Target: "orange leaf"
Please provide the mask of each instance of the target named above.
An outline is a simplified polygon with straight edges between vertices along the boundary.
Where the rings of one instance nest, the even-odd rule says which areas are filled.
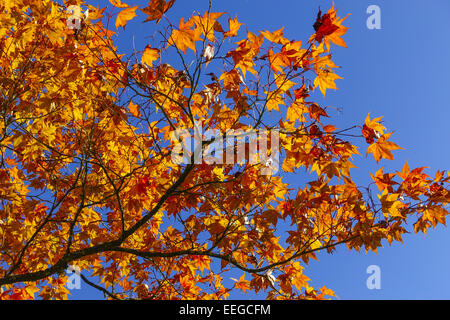
[[[389,133],[382,136],[374,143],[370,145],[367,149],[366,156],[370,153],[372,153],[377,163],[383,158],[391,160],[394,160],[393,153],[392,155],[391,150],[403,149],[396,144],[387,140],[390,136],[393,133]]]
[[[261,31],[261,32],[264,36],[267,39],[271,42],[276,43],[282,43],[286,40],[285,39],[283,36],[283,31],[284,27],[271,33],[267,31]]]
[[[230,17],[228,21],[229,23],[229,31],[225,33],[225,37],[233,37],[237,36],[237,33],[240,28],[240,26],[243,24],[239,22],[238,21],[236,16],[233,20]]]
[[[245,279],[245,274],[244,274],[238,279],[240,280],[237,280],[233,278],[230,278],[235,281],[236,281],[235,285],[235,289],[236,288],[243,290],[245,292],[250,289],[250,281],[246,280]]]
[[[189,21],[185,23],[183,18],[181,18],[179,28],[178,30],[173,30],[172,34],[168,42],[168,45],[176,45],[177,48],[186,53],[187,49],[190,48],[195,52],[196,50],[195,45],[195,41],[200,40],[200,35],[198,31],[202,30],[195,31],[191,29],[192,23]]]
[[[151,48],[148,44],[145,49],[141,60],[144,65],[144,63],[151,67],[153,66],[153,61],[157,60],[159,57],[159,50],[154,48]]]
[[[141,115],[139,110],[139,106],[135,104],[131,101],[129,104],[128,108],[129,108],[131,114],[136,117],[140,117]]]
[[[323,127],[323,130],[328,133],[335,131],[337,128],[335,126],[331,125],[327,125]]]
[[[110,3],[114,6],[118,8],[128,8],[129,6],[128,4],[120,2],[122,1],[120,0],[109,0]]]
[[[326,69],[322,69],[318,74],[314,81],[314,89],[318,86],[323,95],[325,96],[326,90],[329,89],[337,89],[337,87],[334,81],[338,79],[344,79],[331,71],[332,70]]]

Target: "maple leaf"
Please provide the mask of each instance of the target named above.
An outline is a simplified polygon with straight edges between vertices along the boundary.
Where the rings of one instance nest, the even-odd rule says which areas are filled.
[[[314,28],[316,32],[315,40],[319,42],[319,43],[322,42],[324,36],[329,36],[339,28],[338,26],[333,24],[333,22],[331,18],[331,14],[329,13],[322,15],[320,9],[319,11],[316,22],[314,24]]]
[[[285,93],[295,85],[297,84],[294,82],[288,79],[287,79],[286,75],[282,74],[278,74],[280,75],[275,75],[275,84],[277,85],[279,93]]]
[[[367,143],[370,144],[372,144],[374,141],[376,137],[375,131],[367,126],[368,125],[364,124],[362,130],[363,137],[365,138]]]
[[[195,46],[195,42],[201,39],[200,34],[201,30],[196,31],[191,29],[193,25],[193,21],[189,21],[185,23],[183,18],[181,18],[178,30],[173,30],[172,34],[168,42],[168,46],[175,45],[179,49],[185,53],[188,48],[195,52],[196,50]]]
[[[284,44],[286,43],[286,39],[283,36],[283,31],[284,27],[271,33],[267,31],[261,31],[261,34],[263,34],[265,38],[271,42],[277,43]]]
[[[128,107],[132,115],[136,117],[140,117],[141,115],[139,110],[139,106],[135,104],[132,101],[130,102]]]
[[[141,195],[141,194],[144,195],[147,193],[147,189],[149,188],[150,184],[150,180],[147,176],[143,176],[139,181],[136,186],[137,193]]]
[[[398,183],[392,180],[395,176],[397,174],[387,173],[383,174],[383,167],[376,172],[374,177],[370,172],[370,174],[372,178],[375,182],[379,190],[382,191],[387,188],[388,191],[392,193],[394,191],[393,190],[392,186]]]
[[[35,294],[40,291],[40,289],[34,285],[30,285],[26,287],[25,286],[25,291],[28,296],[27,299],[33,299],[35,298]]]
[[[227,37],[236,37],[237,35],[238,30],[239,30],[242,23],[241,23],[237,20],[237,16],[233,19],[229,18],[228,22],[229,24],[229,31],[225,32],[224,36]]]
[[[286,114],[286,119],[290,121],[298,121],[302,122],[306,121],[305,117],[302,115],[308,112],[308,108],[304,105],[299,103],[293,103],[292,105],[288,107]]]
[[[279,105],[283,105],[285,104],[285,100],[282,98],[281,94],[277,93],[275,94],[271,93],[267,93],[268,98],[266,104],[267,109],[270,111],[275,110],[280,112]]]
[[[128,4],[124,3],[123,4],[121,0],[109,0],[110,3],[114,6],[118,8],[128,8],[129,6]]]
[[[410,167],[409,166],[408,161],[406,161],[403,166],[402,169],[402,171],[397,173],[398,176],[404,180],[406,180],[409,175],[410,171]]]
[[[191,20],[195,25],[195,30],[199,33],[205,35],[206,39],[207,39],[211,42],[215,42],[215,35],[214,31],[218,29],[219,31],[221,28],[221,26],[219,27],[217,19],[221,17],[225,13],[211,12],[207,12],[202,16],[197,15],[191,18]]]
[[[379,198],[382,205],[382,210],[386,218],[386,219],[390,217],[388,216],[404,218],[403,214],[402,213],[402,209],[404,208],[404,204],[402,202],[398,201],[399,195],[395,193],[390,194],[388,190],[387,189],[383,190],[383,191],[382,195],[378,195],[378,199]]]
[[[144,64],[145,64],[150,67],[154,66],[153,65],[153,61],[157,60],[159,57],[160,50],[159,50],[155,48],[151,48],[150,45],[147,45],[142,56],[141,62]]]
[[[334,9],[334,2],[333,5],[327,13],[322,15],[321,11],[319,11],[316,21],[314,24],[314,28],[316,32],[310,39],[310,41],[316,41],[320,43],[324,40],[326,46],[330,49],[330,41],[339,46],[346,47],[346,43],[341,37],[347,32],[348,28],[342,25],[342,23],[349,15],[341,19],[337,16],[337,10]]]
[[[239,289],[245,292],[250,289],[251,289],[250,282],[251,281],[245,280],[245,274],[243,274],[238,280],[234,278],[230,278],[237,283],[234,284],[234,287]]]
[[[103,12],[107,9],[105,8],[99,9],[98,7],[94,7],[90,5],[88,5],[89,18],[90,20],[94,20],[101,19],[103,16]]]
[[[224,181],[225,177],[223,173],[223,170],[221,168],[217,167],[213,169],[213,172],[215,176],[220,180],[218,181]]]
[[[336,295],[334,291],[330,289],[325,287],[324,285],[323,287],[319,289],[321,292],[320,296],[326,296],[335,297]]]
[[[228,17],[228,32],[222,26],[223,13],[194,14],[176,28],[169,22],[153,34],[139,59],[138,55],[125,56],[115,44],[115,37],[128,36],[120,30],[136,15],[136,9],[119,0],[109,2],[120,10],[116,20],[116,33],[99,21],[94,24],[83,18],[84,26],[75,32],[69,29],[56,1],[31,1],[14,1],[14,11],[7,8],[0,15],[1,70],[5,70],[0,81],[2,116],[9,121],[0,121],[2,164],[0,171],[0,244],[5,252],[0,252],[0,299],[34,299],[68,299],[67,278],[60,268],[73,260],[83,270],[91,270],[91,280],[112,299],[226,299],[233,290],[258,292],[265,289],[268,299],[324,299],[335,294],[330,289],[313,289],[301,265],[318,258],[316,252],[332,253],[340,243],[346,243],[350,250],[378,250],[384,242],[401,241],[412,215],[418,215],[414,230],[426,233],[429,228],[446,223],[450,198],[449,171],[439,171],[431,177],[425,173],[426,166],[410,170],[407,161],[400,172],[391,173],[378,169],[370,175],[382,194],[372,198],[351,176],[352,156],[359,154],[356,146],[343,138],[358,125],[338,130],[328,109],[311,100],[310,91],[319,86],[322,92],[335,87],[335,64],[329,51],[329,42],[345,45],[340,37],[346,31],[333,8],[324,15],[320,12],[308,48],[301,48],[303,42],[284,38],[284,28],[274,31],[247,32],[233,44],[225,43],[237,35],[242,23]],[[375,160],[393,159],[392,152],[399,147],[391,142],[380,117],[372,119],[368,114],[361,129]],[[284,175],[264,175],[261,169],[274,168],[279,164],[279,152],[283,155],[282,169],[290,173],[302,168],[309,183],[302,186],[288,184]],[[213,145],[201,143],[203,129],[212,131],[230,153],[225,155],[226,163],[211,163]],[[142,11],[147,14],[146,21],[160,21],[174,1],[152,0]],[[243,270],[243,275],[228,288],[222,280]],[[100,19],[104,11],[88,5],[90,18]],[[270,130],[276,133],[264,142],[261,134]],[[187,53],[188,48],[195,52],[197,41],[203,51],[197,54]],[[176,161],[171,156],[182,153],[183,162]],[[261,139],[246,134],[260,132]],[[253,73],[245,80],[246,71]]]
[[[126,23],[138,15],[135,12],[138,7],[139,6],[134,6],[136,7],[131,7],[124,9],[120,12],[119,13],[116,19],[115,25],[117,29],[120,27],[126,28],[124,27],[128,24]]]
[[[166,2],[165,0],[150,0],[147,7],[143,9],[141,9],[147,16],[146,20],[143,22],[146,22],[156,20],[157,24],[161,20],[162,16],[172,7],[175,1],[176,0],[171,0]]]
[[[374,131],[373,135],[374,133],[374,136],[376,132],[382,135],[386,129],[380,122],[383,117],[381,117],[375,118],[371,120],[370,117],[370,113],[369,113],[366,118],[365,121],[364,125],[365,125],[367,129],[370,129]]]
[[[332,70],[326,69],[322,69],[324,70],[319,71],[314,81],[314,89],[318,86],[324,97],[327,89],[337,89],[337,87],[335,83],[335,80],[340,79],[344,79],[331,71]]]
[[[370,145],[367,149],[366,155],[370,154],[371,152],[373,156],[377,163],[383,158],[391,160],[395,160],[391,151],[394,150],[403,149],[396,144],[390,141],[387,141],[391,135],[393,133],[388,133],[384,135],[383,135],[374,143]]]

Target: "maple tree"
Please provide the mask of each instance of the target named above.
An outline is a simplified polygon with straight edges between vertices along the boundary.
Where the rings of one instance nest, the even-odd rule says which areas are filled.
[[[0,273],[1,299],[68,298],[66,269],[73,264],[82,270],[82,280],[112,299],[225,299],[234,290],[263,292],[268,299],[322,299],[334,296],[332,289],[312,287],[303,269],[319,251],[331,253],[341,244],[352,250],[377,250],[384,241],[401,241],[408,221],[414,223],[414,231],[426,233],[429,228],[444,223],[450,198],[448,170],[426,175],[424,167],[412,169],[405,163],[400,172],[385,173],[382,167],[376,168],[371,176],[379,194],[373,198],[371,187],[359,187],[351,177],[352,159],[360,153],[355,144],[361,142],[377,162],[394,159],[392,151],[401,148],[393,142],[380,117],[367,116],[364,123],[340,130],[332,124],[328,109],[310,99],[316,87],[325,96],[327,89],[336,89],[337,76],[331,54],[332,45],[346,46],[342,37],[347,30],[333,5],[325,15],[320,11],[313,26],[314,34],[305,42],[286,39],[282,29],[275,31],[245,32],[237,18],[211,11],[211,4],[204,14],[196,13],[174,25],[167,16],[175,1],[151,0],[147,6],[131,6],[120,0],[110,0],[109,9],[95,7],[80,0],[3,0],[0,5],[0,151]],[[176,143],[169,138],[174,131],[182,129],[192,132],[199,120],[205,128],[221,130],[278,130],[281,156],[280,171],[293,173],[306,168],[310,182],[296,190],[283,181],[283,174],[264,175],[259,172],[268,163],[173,163],[170,155]],[[128,55],[119,52],[113,41],[131,20],[143,14],[147,23],[160,31],[147,46]],[[86,10],[67,10],[71,5]],[[211,141],[205,141],[202,148],[207,149]]]

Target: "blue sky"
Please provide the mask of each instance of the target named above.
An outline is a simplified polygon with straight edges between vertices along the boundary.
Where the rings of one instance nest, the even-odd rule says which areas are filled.
[[[384,116],[384,125],[395,132],[391,139],[406,150],[394,151],[395,161],[384,160],[380,163],[388,170],[398,170],[407,159],[411,167],[429,166],[432,174],[438,169],[449,169],[450,150],[449,145],[450,131],[448,122],[450,118],[450,81],[447,73],[450,68],[450,19],[450,2],[446,0],[425,1],[389,0],[354,1],[335,0],[339,16],[350,15],[344,24],[350,28],[344,38],[349,48],[333,47],[333,61],[342,68],[336,72],[345,79],[337,81],[338,91],[328,90],[324,102],[319,93],[315,99],[323,104],[341,108],[344,112],[332,114],[334,123],[343,128],[362,123],[368,112],[373,116]],[[399,243],[383,247],[376,253],[351,253],[343,246],[333,255],[319,254],[319,261],[312,261],[305,272],[312,280],[312,284],[319,287],[325,285],[335,291],[340,299],[450,299],[450,251],[447,246],[450,242],[450,233],[445,227],[441,226],[429,232],[427,236],[410,234],[404,236],[404,245]],[[262,30],[274,31],[284,26],[284,33],[287,38],[306,41],[314,31],[312,27],[319,4],[323,12],[331,6],[331,1],[281,0],[216,0],[213,4],[213,11],[224,12],[244,23],[243,27],[255,32]],[[177,24],[181,16],[189,17],[195,9],[203,13],[208,7],[208,0],[178,1],[167,15],[173,23]],[[149,36],[155,32],[155,23],[142,24],[144,17],[140,16],[127,25],[126,34],[135,36],[136,49],[143,49]],[[369,171],[375,173],[376,164],[373,158],[359,157],[355,163],[359,168],[351,172],[358,184],[370,183]],[[369,290],[366,286],[366,268],[370,265],[378,265],[381,269],[381,290]],[[368,5],[378,5],[381,9],[381,30],[369,30],[366,26]],[[83,286],[81,290],[73,290],[72,298],[84,299],[99,298],[99,294]],[[132,36],[125,36],[117,42],[120,51],[129,53],[132,46]],[[288,181],[297,186],[304,185],[303,179],[289,176]],[[147,1],[124,1],[129,4],[146,6]],[[102,6],[110,3],[103,1],[87,1]],[[248,295],[232,297],[255,299],[259,296]]]

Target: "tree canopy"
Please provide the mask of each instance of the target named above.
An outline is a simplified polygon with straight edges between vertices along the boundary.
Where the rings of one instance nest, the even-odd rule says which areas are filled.
[[[340,17],[334,5],[325,13],[319,10],[309,39],[288,40],[282,30],[245,31],[237,17],[210,10],[212,4],[176,23],[169,16],[175,1],[151,0],[147,6],[131,6],[120,0],[109,0],[108,9],[93,6],[81,0],[4,0],[0,5],[0,299],[68,299],[66,268],[78,266],[83,281],[113,299],[226,299],[232,291],[253,291],[268,299],[325,299],[335,295],[329,287],[313,288],[303,269],[319,251],[331,253],[341,244],[351,250],[377,251],[384,241],[402,241],[407,221],[413,223],[413,231],[426,233],[429,228],[446,222],[449,198],[449,171],[427,172],[426,167],[412,168],[405,162],[399,172],[384,172],[381,162],[394,159],[393,151],[401,148],[391,140],[392,132],[384,126],[381,115],[369,115],[348,128],[336,128],[329,109],[313,99],[315,91],[324,96],[340,77],[331,53],[334,46],[345,47],[345,16]],[[132,48],[131,52],[121,53],[115,43],[130,20],[143,18],[153,35],[145,48]],[[353,158],[372,155],[379,165],[372,170],[370,186],[358,186]],[[283,173],[307,173],[309,179],[298,189],[285,182]],[[236,140],[243,142],[244,152],[240,154]]]

